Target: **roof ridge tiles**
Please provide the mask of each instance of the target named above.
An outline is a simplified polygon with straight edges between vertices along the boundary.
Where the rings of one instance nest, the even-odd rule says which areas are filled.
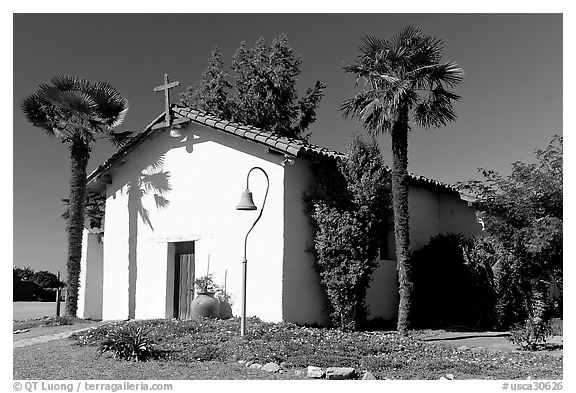
[[[226,120],[212,114],[190,107],[174,104],[170,107],[174,112],[195,122],[217,130],[249,140],[256,143],[265,145],[283,153],[298,157],[305,153],[335,159],[346,157],[344,153],[324,147],[315,145],[307,141],[275,134],[270,131],[257,127]],[[89,175],[88,179],[93,179],[113,165],[116,159],[126,154],[144,139],[153,134],[152,128],[165,114],[159,116],[139,134],[135,135],[131,141],[115,153],[105,162]],[[408,172],[408,176],[413,180],[440,187],[446,190],[457,191],[457,187],[423,176]]]

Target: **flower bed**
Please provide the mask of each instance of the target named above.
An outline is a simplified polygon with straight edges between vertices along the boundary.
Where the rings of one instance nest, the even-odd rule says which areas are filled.
[[[250,361],[283,363],[284,367],[296,369],[312,365],[320,367],[353,367],[360,371],[370,371],[378,378],[409,379],[437,379],[448,372],[458,379],[562,379],[562,358],[554,357],[544,353],[524,353],[516,352],[496,353],[485,350],[461,350],[421,341],[411,337],[403,337],[392,331],[356,332],[344,332],[334,329],[300,326],[290,323],[266,323],[254,318],[248,318],[246,339],[239,337],[240,323],[238,317],[227,320],[210,319],[185,321],[175,320],[153,320],[115,323],[102,325],[71,336],[79,346],[97,346],[119,325],[128,323],[146,327],[150,332],[150,337],[156,349],[162,352],[164,361],[209,362],[236,363],[240,360]]]

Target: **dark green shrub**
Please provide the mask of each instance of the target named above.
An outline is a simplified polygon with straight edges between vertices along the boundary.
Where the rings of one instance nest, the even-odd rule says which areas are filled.
[[[536,318],[528,318],[522,323],[516,324],[510,332],[508,339],[522,350],[534,350],[538,349],[539,345],[546,342],[548,337],[552,335],[552,326],[550,321]]]
[[[555,281],[553,276],[545,273],[532,263],[528,264],[515,253],[505,246],[497,237],[489,235],[485,237],[474,239],[473,244],[465,250],[464,256],[471,266],[484,269],[491,277],[490,284],[492,288],[494,308],[493,313],[494,324],[499,329],[508,329],[519,324],[524,324],[528,318],[548,319],[556,315],[559,310],[561,316],[561,303],[562,293],[560,289],[556,294],[550,290],[555,286],[561,287],[561,279]],[[556,306],[560,298],[560,307],[554,307],[556,301]]]
[[[482,220],[484,228],[491,242],[495,246],[494,251],[497,261],[494,267],[494,281],[497,299],[498,324],[503,329],[525,321],[529,318],[546,319],[553,317],[562,317],[563,235],[563,137],[555,136],[546,148],[535,150],[535,160],[528,163],[520,161],[512,163],[511,173],[505,176],[493,170],[480,169],[483,179],[459,184],[462,190],[475,196],[473,204]]]
[[[267,45],[263,38],[258,39],[254,47],[249,49],[244,41],[233,56],[230,67],[233,72],[230,76],[224,67],[223,56],[217,47],[213,50],[208,67],[197,84],[190,86],[182,96],[181,104],[214,114],[220,118],[261,128],[282,136],[307,140],[309,126],[316,121],[316,110],[323,96],[325,85],[317,81],[314,86],[307,89],[305,94],[298,97],[296,89],[297,76],[299,77],[302,60],[294,54],[285,34],[281,34]]]
[[[13,301],[54,301],[56,298],[56,288],[60,288],[65,285],[61,282],[55,274],[47,271],[40,271],[36,272],[32,269],[28,267],[24,268],[13,267]]]
[[[49,318],[43,323],[43,326],[54,326],[71,325],[75,323],[78,318],[71,317],[65,316],[59,316],[55,317]]]
[[[133,324],[127,324],[109,332],[106,338],[100,344],[98,351],[100,355],[107,352],[111,352],[114,358],[128,360],[145,361],[158,356],[160,354],[153,347],[149,330],[142,326],[137,326]]]
[[[478,261],[474,261],[474,243],[458,234],[449,233],[432,237],[428,245],[412,254],[414,288],[413,297],[413,313],[415,325],[422,328],[438,328],[461,327],[472,329],[494,328],[494,295],[492,287],[491,269]]]
[[[359,330],[365,328],[367,312],[365,301],[366,293],[370,283],[372,274],[379,264],[378,253],[387,232],[390,222],[390,176],[384,164],[377,142],[373,139],[367,143],[358,136],[354,136],[350,141],[347,157],[336,162],[332,160],[323,160],[316,164],[314,188],[304,197],[314,231],[314,246],[315,264],[320,276],[321,284],[327,295],[329,312],[332,324],[345,330]]]

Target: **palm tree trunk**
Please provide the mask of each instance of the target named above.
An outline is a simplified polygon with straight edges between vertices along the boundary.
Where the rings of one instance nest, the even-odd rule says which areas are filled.
[[[67,291],[66,314],[68,316],[75,317],[77,313],[77,308],[80,268],[82,252],[82,241],[84,224],[86,193],[86,170],[90,152],[88,146],[82,141],[74,141],[70,147],[71,165],[70,194],[69,198],[70,202],[69,206],[70,212],[67,225],[68,241],[67,282]]]
[[[409,215],[408,202],[408,184],[407,163],[408,127],[407,116],[404,112],[397,120],[392,129],[392,146],[393,158],[392,181],[392,193],[394,217],[394,226],[396,245],[396,254],[398,275],[399,291],[399,304],[397,329],[401,334],[405,334],[410,325],[410,320],[411,302],[413,286],[412,279],[412,271],[410,261]]]

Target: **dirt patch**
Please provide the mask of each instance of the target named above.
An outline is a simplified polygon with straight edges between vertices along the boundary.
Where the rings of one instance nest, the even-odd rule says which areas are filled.
[[[85,323],[69,325],[54,326],[50,326],[42,327],[43,326],[33,327],[29,328],[28,331],[16,334],[13,334],[13,340],[14,342],[33,338],[41,336],[56,334],[66,332],[74,331],[85,328],[87,329],[97,325],[102,322],[85,321]]]
[[[419,340],[457,348],[463,350],[484,350],[500,352],[519,352],[515,345],[508,339],[510,332],[455,332],[440,330],[428,331],[417,334],[415,338]],[[555,335],[550,338],[542,348],[545,352],[555,356],[563,356],[563,336],[559,335]]]

